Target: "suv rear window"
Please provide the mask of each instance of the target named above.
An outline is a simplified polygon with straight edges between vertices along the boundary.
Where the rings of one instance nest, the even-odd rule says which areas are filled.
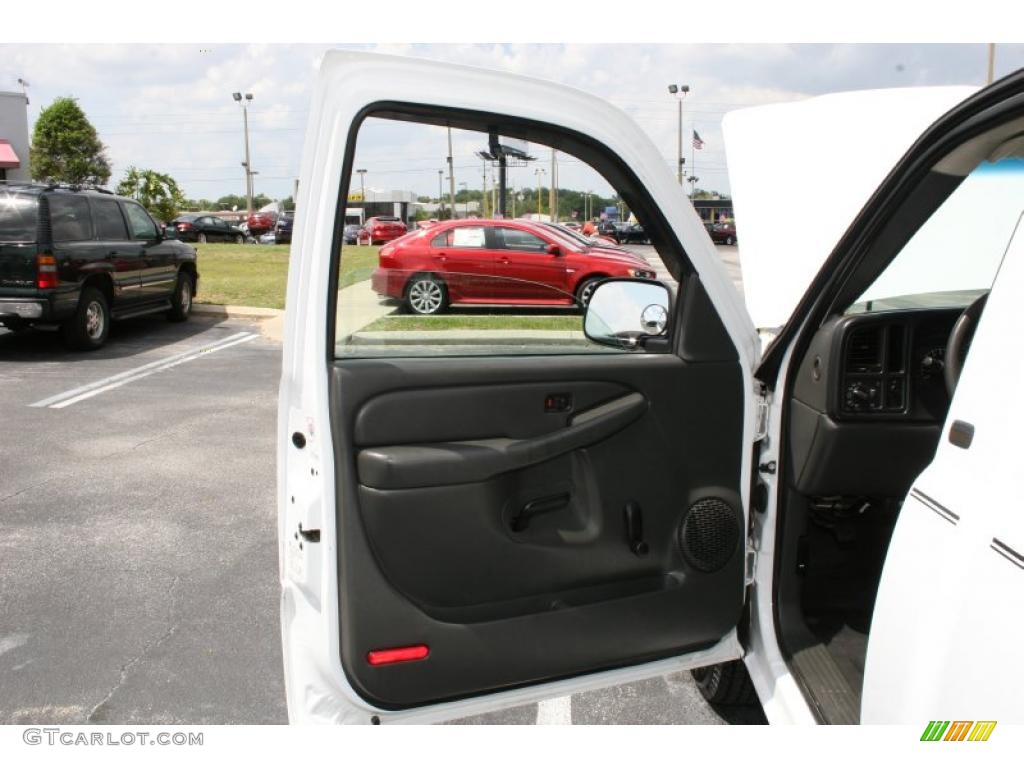
[[[37,235],[38,196],[34,195],[27,195],[12,193],[5,190],[0,192],[0,242],[35,242]]]
[[[88,203],[84,196],[67,194],[55,194],[48,197],[52,234],[54,242],[62,242],[88,240],[92,238],[92,225]]]

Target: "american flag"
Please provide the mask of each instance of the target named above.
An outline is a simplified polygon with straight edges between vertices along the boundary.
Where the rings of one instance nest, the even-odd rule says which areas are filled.
[[[695,149],[703,149],[704,145],[704,141],[700,137],[696,130],[694,130],[693,135],[692,144]]]

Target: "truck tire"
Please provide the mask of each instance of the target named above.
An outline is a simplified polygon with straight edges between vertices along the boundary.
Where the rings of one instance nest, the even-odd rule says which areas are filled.
[[[64,342],[68,347],[77,350],[90,351],[102,347],[108,337],[110,322],[109,305],[105,294],[95,286],[87,285],[83,289],[74,314],[62,324],[61,331]]]
[[[732,705],[753,704],[757,702],[756,693],[746,668],[742,661],[733,661],[692,670],[691,674],[703,698],[711,704]]]
[[[195,284],[191,275],[186,272],[179,272],[174,292],[171,297],[172,306],[167,315],[169,320],[179,322],[187,319],[191,310],[195,291]]]

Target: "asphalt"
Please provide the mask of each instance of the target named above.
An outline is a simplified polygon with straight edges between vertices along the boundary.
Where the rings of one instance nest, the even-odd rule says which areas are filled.
[[[276,393],[280,370],[281,342],[262,334],[256,320],[194,315],[189,322],[174,325],[157,316],[114,324],[108,344],[97,353],[68,353],[53,333],[0,331],[0,405],[6,438],[0,441],[0,723],[147,723],[281,723],[286,721],[279,632],[275,492]],[[702,700],[687,672],[458,721],[469,723],[708,723],[764,721],[759,708],[715,711]]]

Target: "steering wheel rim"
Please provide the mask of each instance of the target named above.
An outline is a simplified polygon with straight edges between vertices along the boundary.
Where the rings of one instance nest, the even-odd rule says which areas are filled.
[[[967,350],[973,337],[978,321],[985,306],[988,296],[986,292],[973,301],[961,314],[955,323],[948,338],[945,355],[943,373],[946,388],[950,398],[954,394],[963,366]]]

